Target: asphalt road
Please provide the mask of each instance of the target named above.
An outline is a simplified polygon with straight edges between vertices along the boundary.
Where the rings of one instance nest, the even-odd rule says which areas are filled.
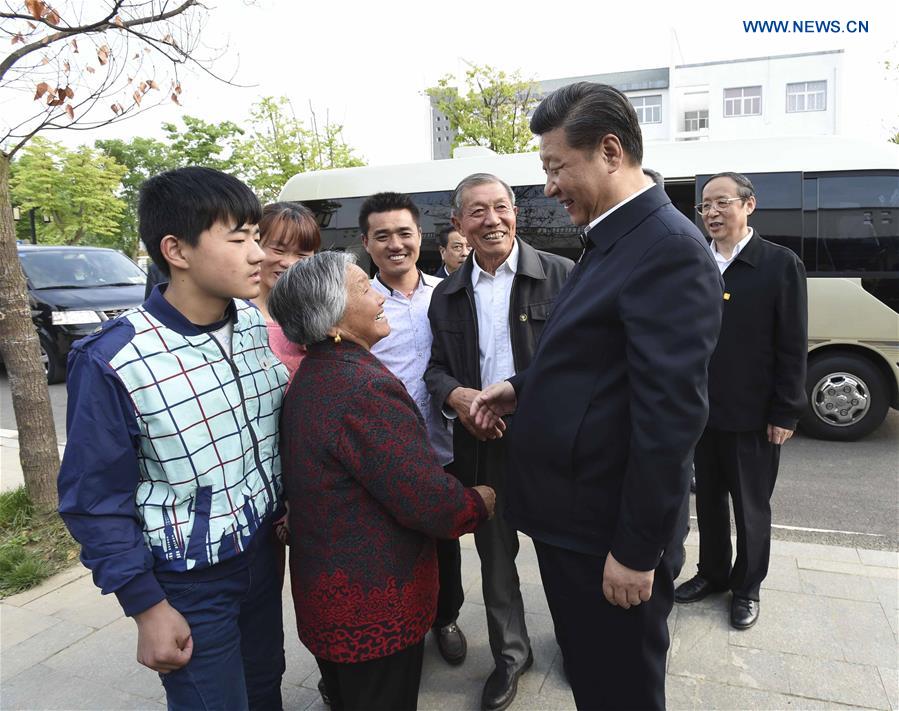
[[[774,534],[775,538],[879,549],[899,550],[899,412],[891,410],[880,428],[863,440],[850,443],[825,442],[797,435],[784,446],[778,480],[773,500]],[[65,441],[66,392],[64,384],[49,386],[58,439]],[[16,429],[6,373],[0,370],[0,429]]]

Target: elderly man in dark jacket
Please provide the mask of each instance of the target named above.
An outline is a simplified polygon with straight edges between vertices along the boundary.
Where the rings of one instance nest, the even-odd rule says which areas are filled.
[[[503,497],[507,449],[498,429],[478,430],[468,412],[472,401],[481,388],[509,377],[528,366],[555,298],[574,264],[568,259],[533,249],[516,237],[516,210],[512,189],[495,175],[475,174],[463,179],[453,193],[453,224],[474,249],[464,264],[436,287],[428,313],[433,333],[432,356],[424,378],[433,399],[442,404],[445,416],[459,419],[454,428],[454,461],[447,469],[468,485],[483,483],[491,486]],[[533,662],[515,560],[518,550],[517,532],[499,515],[476,531],[475,540],[480,559],[489,638],[496,667],[485,684],[481,707],[488,711],[506,708],[516,696],[518,678]]]

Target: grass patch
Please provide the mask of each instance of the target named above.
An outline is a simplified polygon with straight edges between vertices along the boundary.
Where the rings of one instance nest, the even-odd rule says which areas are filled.
[[[58,514],[36,514],[23,486],[13,491],[0,493],[0,597],[13,594],[34,586],[50,575],[70,566],[77,559],[78,545],[70,536]]]

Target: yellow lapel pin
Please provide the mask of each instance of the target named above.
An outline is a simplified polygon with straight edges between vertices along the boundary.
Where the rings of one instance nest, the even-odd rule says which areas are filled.
[[[732,295],[728,292],[724,292],[723,295],[723,300],[728,301],[726,300],[730,300],[731,296]]]

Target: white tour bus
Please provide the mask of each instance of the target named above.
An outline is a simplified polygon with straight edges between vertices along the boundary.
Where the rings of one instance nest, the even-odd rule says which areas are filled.
[[[800,424],[806,433],[825,439],[854,440],[871,432],[880,425],[890,407],[899,407],[899,145],[867,143],[836,137],[704,142],[647,143],[643,165],[662,173],[670,200],[702,229],[701,220],[692,207],[700,201],[701,187],[710,174],[729,170],[747,174],[756,188],[758,205],[750,222],[764,238],[791,248],[802,258],[808,274],[809,310],[808,410]],[[576,258],[580,251],[577,232],[559,203],[543,195],[544,178],[538,154],[496,155],[484,148],[460,149],[453,159],[402,165],[340,169],[299,174],[288,181],[279,199],[302,202],[314,211],[321,226],[324,247],[355,250],[364,269],[371,266],[359,240],[358,209],[366,196],[387,190],[409,193],[420,210],[423,239],[420,268],[432,272],[440,263],[435,240],[437,232],[450,223],[450,193],[460,179],[476,171],[497,174],[514,188],[518,210],[517,235],[535,247]]]

